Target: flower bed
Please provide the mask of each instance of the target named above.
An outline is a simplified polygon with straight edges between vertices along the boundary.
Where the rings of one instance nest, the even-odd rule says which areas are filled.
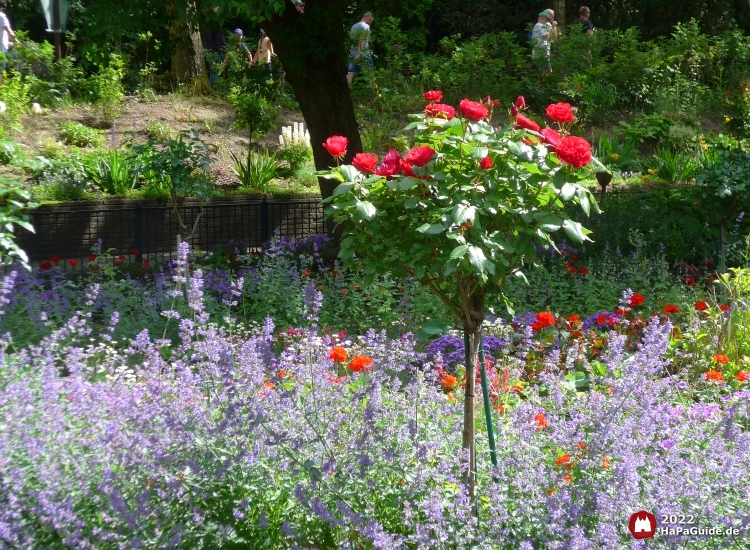
[[[208,284],[200,268],[186,272],[183,256],[171,276],[158,283],[169,307],[160,315],[176,328],[174,342],[146,329],[125,344],[111,338],[126,315],[80,310],[36,345],[14,347],[6,334],[0,381],[0,539],[7,547],[82,548],[158,547],[209,548],[363,547],[368,548],[618,548],[629,544],[628,516],[639,509],[695,517],[695,527],[746,527],[750,430],[746,351],[748,310],[739,293],[749,275],[740,271],[728,288],[729,309],[707,302],[651,314],[636,293],[626,293],[617,310],[583,319],[543,312],[485,324],[491,373],[499,467],[491,468],[481,421],[478,425],[478,518],[472,514],[462,480],[461,405],[452,392],[464,382],[460,362],[435,347],[422,354],[412,334],[390,339],[383,333],[322,335],[320,324],[322,293],[309,283],[302,307],[304,327],[276,332],[272,319],[251,327],[234,322],[241,286],[229,284],[223,296],[225,308],[206,311]],[[656,536],[649,548],[742,548],[746,539]],[[2,298],[5,311],[17,291],[13,273],[4,279]],[[97,286],[89,284],[87,301],[95,301]],[[738,331],[728,340],[726,330],[732,320]]]

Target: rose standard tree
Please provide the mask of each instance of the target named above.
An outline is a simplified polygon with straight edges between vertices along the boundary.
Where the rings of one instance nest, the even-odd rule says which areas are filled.
[[[526,108],[522,97],[511,109],[511,126],[495,129],[489,123],[495,103],[488,97],[484,104],[462,99],[457,113],[453,106],[441,104],[442,94],[435,90],[424,94],[428,104],[422,114],[409,116],[414,120],[405,130],[414,130],[414,147],[404,155],[392,148],[381,160],[371,153],[356,154],[351,165],[338,166],[323,175],[338,181],[325,213],[338,224],[346,222],[340,253],[343,263],[362,268],[368,278],[389,272],[397,276],[412,276],[438,296],[467,334],[470,349],[465,386],[463,447],[469,457],[465,477],[473,499],[475,480],[474,424],[476,355],[487,304],[502,299],[503,282],[510,276],[524,277],[523,271],[534,259],[537,246],[555,246],[554,235],[561,231],[577,243],[588,239],[589,230],[567,216],[563,208],[570,202],[578,204],[586,215],[599,208],[590,192],[578,183],[580,176],[576,170],[592,161],[590,145],[583,139],[568,135],[575,113],[568,104],[553,105],[547,112],[560,131],[541,127],[519,112]],[[347,138],[333,135],[323,145],[339,162],[346,154]]]

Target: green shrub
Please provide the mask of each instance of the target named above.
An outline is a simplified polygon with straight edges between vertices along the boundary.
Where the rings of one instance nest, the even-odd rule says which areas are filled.
[[[21,144],[15,141],[4,139],[0,139],[0,164],[8,165],[13,164],[17,164],[24,161],[25,157]]]
[[[291,143],[277,149],[276,156],[279,162],[288,164],[288,173],[294,173],[311,161],[313,158],[311,147],[304,143]]]
[[[96,129],[89,127],[77,122],[66,122],[58,125],[58,136],[65,144],[81,147],[85,147],[92,146],[96,147],[102,145],[106,140],[103,130]]]
[[[78,155],[73,155],[54,160],[42,168],[35,178],[40,187],[35,189],[35,196],[39,199],[64,201],[69,200],[80,200],[92,198],[98,196],[97,190],[89,176],[90,158]]]
[[[0,87],[0,100],[6,105],[6,110],[0,114],[0,133],[5,134],[10,131],[17,131],[21,130],[21,119],[28,111],[30,89],[28,84],[24,81],[21,74],[14,70],[10,70],[4,73],[2,84]]]
[[[146,134],[148,138],[158,142],[165,142],[172,138],[173,132],[171,127],[168,123],[164,122],[149,121],[146,125]]]
[[[96,103],[101,120],[106,123],[111,123],[119,117],[121,113],[121,102],[124,95],[124,89],[122,84],[122,80],[125,74],[125,64],[121,56],[117,54],[110,54],[108,63],[100,65],[97,73],[91,76],[91,80],[92,86],[97,96]]]

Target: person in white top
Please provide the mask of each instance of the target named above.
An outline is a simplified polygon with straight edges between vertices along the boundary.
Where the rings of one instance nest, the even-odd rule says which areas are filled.
[[[0,39],[0,52],[5,53],[9,51],[11,39],[17,44],[19,41],[16,36],[11,27],[9,21],[5,12],[7,8],[7,0],[0,0],[0,32],[2,35]]]
[[[546,12],[541,12],[538,16],[538,21],[534,26],[532,30],[532,36],[533,48],[532,55],[534,58],[543,57],[542,66],[542,73],[547,73],[550,69],[550,35],[551,25],[549,25],[550,15]]]

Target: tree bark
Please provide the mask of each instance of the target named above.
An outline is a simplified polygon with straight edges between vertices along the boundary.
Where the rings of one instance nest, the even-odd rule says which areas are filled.
[[[566,23],[566,5],[565,0],[553,0],[552,4],[553,4],[554,15],[558,25],[558,29],[561,30],[565,27]]]
[[[354,155],[362,151],[361,140],[349,88],[346,81],[348,36],[344,30],[342,0],[316,0],[308,3],[304,14],[299,14],[290,3],[286,4],[284,12],[267,22],[266,29],[286,73],[286,79],[292,87],[309,131],[315,164],[318,170],[328,169],[335,161],[322,145],[327,138],[335,135],[346,136],[349,141],[345,163],[350,162]],[[319,178],[322,198],[330,197],[338,183],[333,180]]]
[[[194,87],[194,92],[201,94],[211,89],[207,75],[205,59],[198,25],[191,25],[188,20],[186,14],[180,14],[176,8],[176,0],[167,0],[167,11],[171,17],[169,32],[170,40],[174,49],[171,61],[172,73],[178,83],[192,83]],[[195,9],[194,4],[190,3],[186,9],[190,10]]]

